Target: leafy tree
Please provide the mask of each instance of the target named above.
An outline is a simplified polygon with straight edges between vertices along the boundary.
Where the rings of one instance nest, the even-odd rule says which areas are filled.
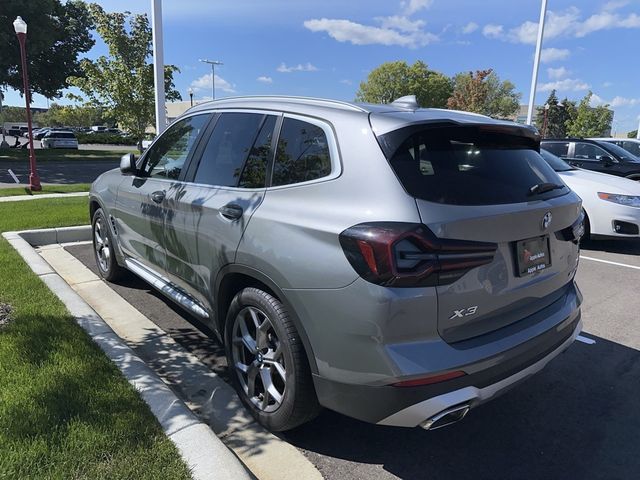
[[[635,131],[628,132],[627,137],[630,138],[637,138],[638,130],[633,130]]]
[[[591,99],[593,94],[590,90],[587,95],[582,99],[574,111],[570,113],[570,117],[566,124],[568,136],[581,138],[605,136],[610,129],[613,118],[613,112],[608,109],[608,105],[593,107],[590,106]]]
[[[101,125],[105,124],[114,125],[113,119],[108,118],[102,108],[91,107],[87,106],[70,106],[72,105],[63,106],[53,103],[47,112],[38,113],[34,115],[34,119],[39,125],[54,126],[68,126],[85,127],[93,125]]]
[[[90,33],[91,21],[85,2],[77,0],[64,1],[58,0],[1,0],[0,5],[0,83],[0,89],[8,87],[21,91],[23,87],[22,79],[20,50],[12,23],[19,14],[28,24],[28,33],[26,45],[28,61],[30,88],[48,98],[59,96],[62,90],[68,86],[67,77],[71,75],[80,75],[78,55],[90,50],[94,43]]]
[[[366,81],[360,83],[359,89],[356,95],[356,101],[372,103],[390,103],[399,98],[406,95],[415,95],[420,107],[434,107],[445,108],[447,99],[452,93],[452,82],[448,77],[438,72],[428,69],[428,65],[421,61],[416,61],[411,67],[405,61],[397,61],[383,63],[369,73]]]
[[[7,106],[3,106],[2,113],[2,122],[26,122],[26,108]]]
[[[545,106],[537,108],[536,124],[545,138],[563,138],[567,137],[566,123],[571,117],[576,107],[574,102],[570,101],[566,98],[559,103],[555,90],[553,90],[544,104],[550,106],[546,112],[546,130],[545,127]]]
[[[519,107],[520,94],[515,92],[515,85],[509,81],[502,81],[492,69],[460,73],[454,77],[454,86],[452,94],[447,102],[448,108],[483,114],[494,117],[504,118],[512,116],[518,111]]]
[[[102,56],[94,61],[86,60],[81,61],[82,76],[69,77],[70,83],[79,88],[86,97],[85,105],[103,109],[116,120],[119,126],[130,133],[138,142],[139,150],[147,127],[155,122],[154,100],[154,81],[153,64],[146,62],[152,53],[152,32],[146,15],[123,13],[107,13],[98,4],[90,4],[89,9],[97,31],[109,49],[109,56]],[[181,98],[173,83],[173,74],[179,70],[175,65],[165,65],[165,92],[167,100],[177,100]],[[85,100],[81,97],[70,95],[71,98]]]

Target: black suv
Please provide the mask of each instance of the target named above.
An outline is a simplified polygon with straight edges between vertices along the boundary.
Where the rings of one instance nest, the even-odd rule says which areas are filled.
[[[545,139],[540,143],[542,148],[560,157],[572,166],[628,178],[640,181],[640,159],[620,146],[607,142],[595,140],[566,138],[567,139]]]

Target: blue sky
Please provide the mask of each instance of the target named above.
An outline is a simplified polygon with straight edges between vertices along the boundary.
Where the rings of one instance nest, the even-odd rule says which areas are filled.
[[[402,60],[409,62],[423,60],[433,69],[452,75],[461,71],[494,68],[501,78],[514,82],[525,104],[528,97],[540,4],[539,0],[370,0],[366,1],[310,0],[163,0],[165,62],[177,65],[182,70],[174,80],[184,99],[188,98],[187,89],[193,87],[197,99],[211,96],[211,69],[197,60],[207,58],[223,61],[224,65],[216,68],[216,97],[255,94],[280,94],[313,96],[352,100],[359,84],[373,68],[385,61]],[[594,93],[594,103],[609,103],[615,111],[614,131],[627,131],[637,128],[640,111],[639,67],[634,52],[640,38],[640,0],[549,0],[543,55],[539,79],[537,103],[543,103],[550,89],[556,88],[562,98],[581,99],[590,88]],[[150,12],[150,0],[100,0],[100,4],[107,10]],[[8,92],[6,104],[21,105],[22,101],[16,92]],[[88,56],[94,57],[106,52],[99,41]],[[34,94],[35,106],[46,106],[46,100]]]

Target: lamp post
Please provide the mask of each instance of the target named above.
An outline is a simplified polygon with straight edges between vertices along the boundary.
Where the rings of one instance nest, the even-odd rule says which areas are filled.
[[[544,118],[542,132],[542,138],[546,138],[546,133],[548,118],[548,113],[550,108],[550,104],[546,103],[544,106]]]
[[[190,106],[193,107],[193,95],[194,93],[192,88],[190,88],[189,87],[188,92],[190,99]]]
[[[41,191],[42,189],[39,176],[37,172],[36,164],[36,160],[33,142],[32,126],[30,106],[30,100],[25,46],[26,42],[27,24],[19,15],[13,23],[14,27],[20,46],[22,66],[23,85],[26,109],[28,128],[30,155],[30,164],[29,187],[31,191]]]
[[[538,73],[544,32],[545,21],[547,6],[547,0],[542,0],[536,47],[534,58],[534,63],[531,82],[527,119],[526,124],[531,125],[532,123],[533,112],[536,93]]]
[[[201,59],[198,61],[205,63],[210,64],[212,69],[212,99],[215,100],[215,65],[223,65],[223,63],[219,61],[214,61],[206,59]]]

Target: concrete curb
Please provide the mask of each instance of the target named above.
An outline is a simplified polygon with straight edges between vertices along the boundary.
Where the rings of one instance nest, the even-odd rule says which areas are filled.
[[[88,196],[90,192],[73,192],[71,193],[50,194],[28,195],[20,195],[14,196],[0,197],[0,203],[5,202],[24,201],[40,199],[62,198],[71,197],[81,197]]]
[[[85,241],[91,238],[91,226],[59,228],[18,232],[6,232],[1,234],[18,252],[36,274],[61,300],[78,323],[116,365],[127,379],[137,390],[159,422],[165,433],[177,447],[186,464],[190,467],[193,478],[197,480],[214,480],[249,479],[254,478],[236,457],[208,427],[198,419],[184,403],[167,386],[154,371],[143,362],[113,331],[104,321],[51,267],[33,248],[33,244],[40,245],[51,243],[65,243],[73,241]]]

